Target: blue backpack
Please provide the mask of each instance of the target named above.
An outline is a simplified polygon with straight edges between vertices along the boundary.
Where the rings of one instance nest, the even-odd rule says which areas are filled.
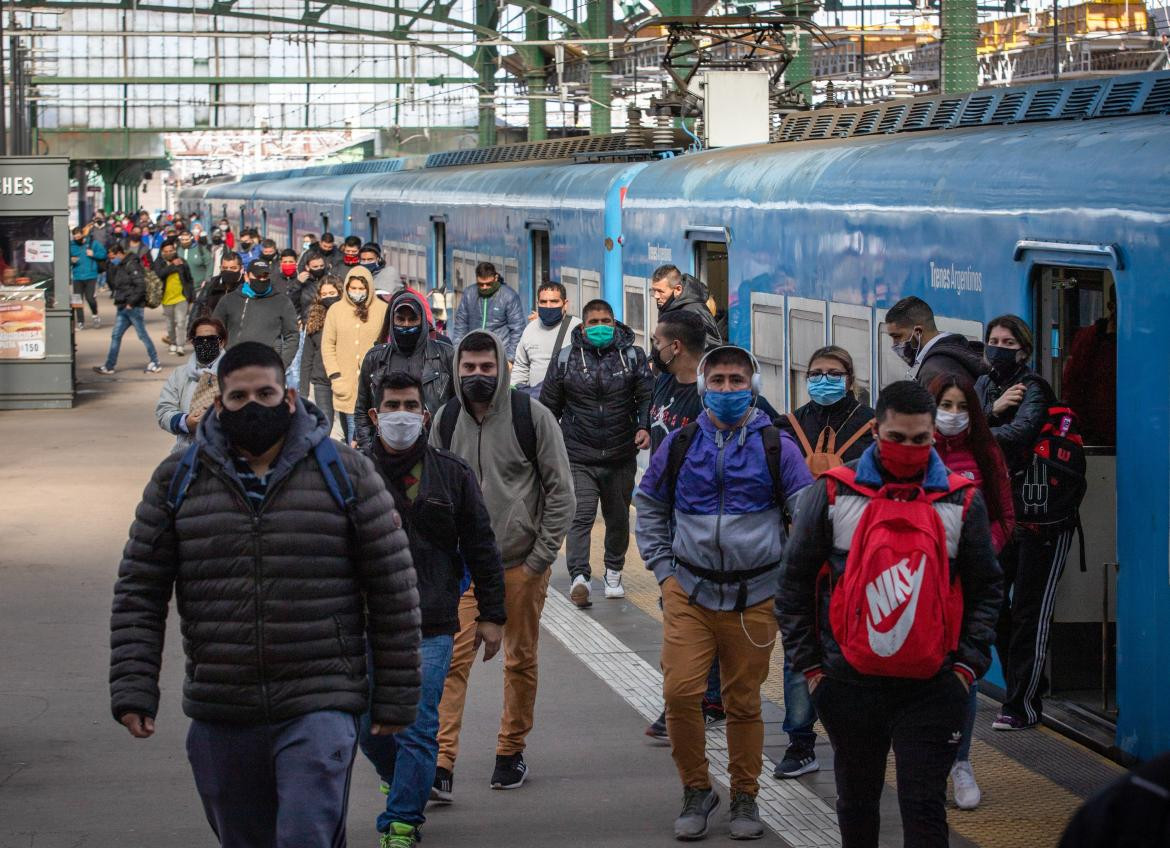
[[[342,463],[334,441],[326,437],[314,447],[313,453],[321,470],[330,493],[340,509],[349,517],[358,500],[351,481]],[[199,464],[199,445],[189,447],[184,453],[171,480],[166,500],[166,504],[173,518],[176,514],[198,472]]]

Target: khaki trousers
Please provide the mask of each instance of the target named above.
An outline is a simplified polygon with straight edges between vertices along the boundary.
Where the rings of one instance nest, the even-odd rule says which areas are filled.
[[[711,663],[718,655],[726,720],[731,790],[757,795],[758,779],[762,769],[764,729],[761,713],[761,687],[768,674],[772,646],[778,630],[771,599],[746,609],[743,614],[731,611],[713,611],[689,603],[686,595],[673,577],[662,583],[664,614],[664,640],[661,656],[667,727],[674,760],[684,787],[709,789],[710,783],[705,747],[705,726],[701,705]]]
[[[538,675],[538,643],[540,619],[547,594],[551,568],[536,576],[522,565],[505,570],[505,603],[507,620],[503,635],[504,679],[504,702],[496,751],[497,755],[510,755],[524,751],[526,737],[533,727]],[[455,638],[452,659],[439,709],[438,766],[452,771],[457,758],[469,677],[477,652],[475,645],[478,610],[472,587],[460,598],[459,611],[460,630]]]

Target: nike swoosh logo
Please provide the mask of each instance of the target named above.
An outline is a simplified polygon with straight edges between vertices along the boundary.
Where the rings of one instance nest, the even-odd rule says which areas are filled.
[[[876,631],[868,614],[866,619],[870,649],[878,656],[885,658],[895,655],[903,646],[913,626],[926,564],[926,555],[924,554],[918,570],[913,574],[909,600],[892,628],[885,632]]]

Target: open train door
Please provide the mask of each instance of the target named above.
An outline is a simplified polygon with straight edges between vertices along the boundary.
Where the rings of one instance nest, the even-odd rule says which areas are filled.
[[[1088,491],[1081,507],[1086,556],[1082,563],[1078,545],[1072,544],[1064,572],[1052,601],[1054,609],[1049,645],[1050,700],[1044,710],[1058,720],[1063,719],[1090,733],[1094,727],[1111,742],[1117,715],[1116,682],[1117,491],[1116,482],[1117,335],[1116,331],[1117,299],[1115,275],[1121,271],[1118,252],[1110,245],[1020,242],[1015,258],[1030,261],[1029,277],[1035,306],[1036,369],[1051,383],[1058,397],[1070,404],[1077,413],[1087,452]]]

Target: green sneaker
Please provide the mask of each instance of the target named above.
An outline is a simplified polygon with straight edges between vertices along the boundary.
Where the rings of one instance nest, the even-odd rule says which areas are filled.
[[[417,827],[398,822],[392,822],[389,831],[381,835],[379,848],[413,848],[419,843],[420,839]]]

